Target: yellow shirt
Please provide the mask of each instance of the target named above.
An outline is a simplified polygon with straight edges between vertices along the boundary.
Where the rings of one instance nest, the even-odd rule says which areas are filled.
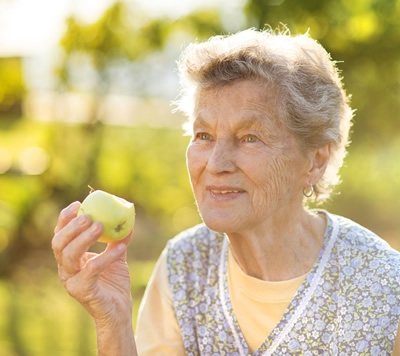
[[[271,331],[277,324],[306,275],[291,280],[279,282],[269,282],[256,279],[245,274],[241,269],[229,250],[228,261],[229,288],[232,305],[237,319],[250,350],[254,352],[264,341]],[[139,312],[137,324],[136,342],[139,356],[180,356],[185,354],[178,322],[175,315],[171,291],[169,287],[167,274],[166,251],[161,254],[146,290]],[[400,356],[400,333],[398,332],[394,349],[393,356]]]
[[[306,275],[286,281],[274,282],[265,281],[251,277],[245,274],[235,260],[229,249],[228,260],[228,276],[231,301],[238,322],[251,352],[255,352],[277,324],[298,289],[304,280]]]

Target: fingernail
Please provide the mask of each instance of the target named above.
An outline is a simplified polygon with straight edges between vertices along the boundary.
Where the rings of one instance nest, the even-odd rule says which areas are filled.
[[[86,215],[80,215],[77,220],[78,224],[82,226],[87,225],[90,221],[89,217]]]
[[[102,230],[102,226],[101,223],[97,222],[94,222],[91,226],[90,228],[92,232],[96,233]]]
[[[81,204],[77,201],[76,201],[72,203],[71,203],[69,207],[70,211],[74,212],[77,211],[80,205]]]
[[[116,246],[116,248],[117,252],[121,253],[127,249],[127,246],[124,244],[122,243]]]

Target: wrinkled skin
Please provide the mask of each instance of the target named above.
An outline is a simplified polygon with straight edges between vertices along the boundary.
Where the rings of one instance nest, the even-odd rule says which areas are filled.
[[[217,88],[198,89],[193,118],[193,128],[192,139],[187,150],[187,165],[192,187],[198,208],[204,222],[210,229],[227,233],[233,253],[243,271],[256,278],[267,280],[285,280],[297,277],[308,272],[318,256],[322,245],[326,222],[324,217],[309,212],[303,205],[303,189],[317,182],[325,170],[330,154],[330,145],[304,152],[298,140],[283,124],[277,109],[279,96],[273,86],[253,80],[239,80]]]
[[[76,216],[80,203],[76,201],[61,211],[52,242],[52,246],[58,265],[58,274],[67,292],[85,307],[96,323],[99,349],[99,354],[108,354],[109,351],[123,355],[134,355],[134,341],[132,329],[132,300],[130,290],[130,278],[129,271],[126,261],[126,254],[127,246],[132,236],[132,232],[123,240],[108,244],[106,249],[100,254],[93,253],[88,251],[101,235],[102,227],[100,223],[91,221],[87,215]]]
[[[247,233],[262,226],[266,221],[280,214],[284,214],[285,220],[293,210],[303,210],[303,200],[302,189],[311,180],[309,172],[312,162],[303,153],[298,143],[280,121],[276,107],[277,97],[275,91],[258,82],[242,80],[226,86],[199,91],[193,126],[193,136],[187,151],[187,164],[196,201],[200,212],[205,222],[209,227],[218,231]]]

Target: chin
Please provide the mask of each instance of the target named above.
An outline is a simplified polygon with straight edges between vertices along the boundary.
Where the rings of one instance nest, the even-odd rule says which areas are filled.
[[[219,218],[216,216],[202,216],[202,219],[206,226],[210,229],[217,232],[225,233],[234,229],[235,229],[235,220],[234,222],[230,216],[229,219],[225,219],[221,217]]]

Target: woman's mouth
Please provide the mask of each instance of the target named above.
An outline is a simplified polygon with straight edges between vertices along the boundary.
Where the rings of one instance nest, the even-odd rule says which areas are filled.
[[[238,190],[219,190],[211,189],[210,191],[215,194],[224,194],[235,193],[239,193],[242,191]]]
[[[231,199],[238,197],[240,195],[245,192],[245,191],[239,188],[233,187],[207,187],[207,189],[210,193],[212,197],[216,198],[220,198]]]

